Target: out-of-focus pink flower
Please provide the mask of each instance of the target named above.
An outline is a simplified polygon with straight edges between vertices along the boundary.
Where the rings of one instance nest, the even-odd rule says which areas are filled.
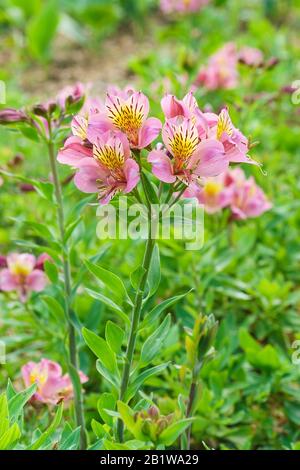
[[[74,394],[72,384],[68,374],[62,375],[62,370],[60,365],[53,361],[43,358],[39,363],[29,362],[22,367],[21,372],[26,388],[35,383],[37,386],[37,390],[31,399],[32,402],[39,402],[54,405],[63,400],[67,402],[73,398]],[[88,377],[81,372],[79,373],[81,382],[82,383],[88,382]]]
[[[0,255],[0,268],[7,267],[7,261],[6,256]]]
[[[50,255],[47,254],[47,253],[43,253],[37,258],[35,266],[36,269],[44,270],[44,265],[46,261],[53,262],[53,260]]]
[[[25,301],[31,291],[41,292],[47,284],[47,278],[43,271],[36,266],[37,261],[34,255],[23,253],[24,254],[12,253],[6,257],[7,266],[8,267],[0,271],[0,289],[3,291],[16,291],[19,293],[21,301]]]
[[[158,135],[161,129],[161,123],[159,119],[155,118],[148,118],[149,110],[149,103],[148,99],[143,93],[134,91],[130,88],[123,90],[123,91],[113,87],[112,93],[108,93],[105,104],[105,113],[95,113],[90,119],[88,125],[88,140],[94,143],[100,134],[109,130],[118,130],[124,133],[127,137],[130,144],[131,148],[143,149],[152,143]]]
[[[232,197],[232,186],[226,186],[225,183],[226,173],[225,173],[213,178],[205,178],[201,187],[198,186],[197,190],[193,193],[193,187],[191,190],[191,195],[198,198],[199,203],[203,204],[207,213],[215,213],[220,211],[224,208],[230,205]]]
[[[139,167],[136,161],[130,157],[130,149],[128,141],[125,135],[120,132],[113,132],[110,131],[98,136],[93,146],[93,156],[88,158],[82,159],[78,164],[79,169],[75,175],[74,180],[76,186],[82,191],[88,193],[98,193],[100,204],[107,204],[116,193],[120,191],[127,193],[131,192],[138,183],[140,178],[139,171]]]
[[[215,139],[200,140],[196,126],[191,119],[183,117],[178,117],[167,120],[162,132],[163,141],[167,151],[162,150],[160,147],[154,150],[149,153],[148,160],[152,165],[152,171],[155,176],[166,183],[173,183],[178,179],[188,184],[200,176],[214,176],[223,172],[227,169],[228,161],[222,143]]]
[[[262,65],[264,60],[264,57],[262,51],[256,48],[251,47],[247,46],[244,46],[239,50],[238,55],[238,59],[240,62],[245,64],[251,67],[258,67]]]
[[[237,168],[227,175],[227,183],[230,187],[232,191],[230,207],[232,212],[232,217],[235,219],[244,219],[257,217],[272,208],[272,205],[261,188],[256,183],[253,177],[247,179],[241,169]]]
[[[190,12],[194,12],[199,10],[204,6],[208,4],[210,0],[161,0],[160,2],[160,6],[162,11],[167,14],[179,12],[179,13]]]
[[[238,57],[236,45],[231,42],[226,44],[214,54],[210,58],[207,65],[201,68],[196,80],[196,85],[203,86],[208,90],[225,89],[232,89],[237,86],[239,74],[238,75],[237,63]]]

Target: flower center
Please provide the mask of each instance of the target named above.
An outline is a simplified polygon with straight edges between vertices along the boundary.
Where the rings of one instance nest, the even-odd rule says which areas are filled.
[[[107,106],[110,113],[109,117],[113,122],[116,127],[126,134],[131,143],[136,145],[138,142],[138,131],[142,125],[143,121],[144,115],[141,108],[139,109],[137,105],[131,104],[125,104],[119,107],[115,106]]]
[[[87,137],[88,121],[87,117],[79,115],[77,115],[75,119],[73,121],[71,125],[73,135],[78,137],[82,140],[85,140]]]
[[[21,263],[17,262],[12,265],[11,264],[10,270],[12,274],[17,276],[24,277],[28,276],[30,274],[32,270],[30,266],[19,264]]]
[[[197,135],[185,135],[181,132],[176,132],[170,141],[170,146],[174,157],[176,161],[176,167],[180,168],[184,167],[188,162],[191,157],[195,151],[197,147],[199,139]]]
[[[206,183],[204,189],[207,196],[212,197],[218,195],[222,188],[221,184],[213,181],[209,181],[207,182]]]
[[[125,159],[122,151],[120,146],[113,147],[109,145],[105,145],[101,147],[94,146],[94,150],[93,154],[95,159],[99,161],[103,166],[112,171],[120,169],[124,165]]]

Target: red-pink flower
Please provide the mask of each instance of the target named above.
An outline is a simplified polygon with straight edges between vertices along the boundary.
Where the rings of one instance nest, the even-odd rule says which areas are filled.
[[[210,58],[206,66],[202,67],[196,79],[196,85],[204,86],[207,90],[226,89],[232,89],[237,86],[239,74],[238,75],[237,63],[238,59],[237,50],[235,44],[230,42],[226,44],[214,54]]]
[[[169,13],[180,12],[178,13],[187,12],[193,12],[197,11],[209,3],[210,0],[161,0],[160,3],[161,8],[163,12],[169,14]]]
[[[12,253],[6,257],[7,268],[0,271],[0,290],[5,291],[16,291],[19,293],[21,301],[25,301],[31,291],[39,292],[43,290],[48,282],[45,274],[41,269],[37,267],[37,261],[34,255],[23,253],[24,254]]]
[[[37,390],[30,401],[34,402],[39,402],[54,405],[63,400],[66,402],[70,401],[74,395],[73,389],[70,378],[68,374],[63,375],[61,367],[59,364],[53,361],[43,358],[39,363],[29,362],[22,367],[21,372],[26,388],[35,383],[37,386]],[[82,383],[88,382],[88,377],[80,371],[79,373],[81,382]]]
[[[129,144],[125,135],[120,132],[113,132],[110,131],[98,136],[93,145],[93,156],[81,160],[78,165],[79,168],[75,176],[74,181],[77,187],[82,191],[88,193],[98,193],[100,204],[107,204],[116,193],[120,191],[127,193],[131,192],[139,182],[140,177],[138,164],[131,156]]]
[[[228,160],[225,154],[222,143],[215,139],[209,139],[201,140],[196,125],[192,119],[179,116],[172,119],[168,119],[163,127],[162,136],[167,152],[159,147],[149,153],[148,160],[152,165],[153,174],[162,181],[169,183],[173,183],[178,179],[188,184],[200,176],[214,176],[225,171],[228,165]]]
[[[148,118],[149,110],[149,103],[148,99],[143,93],[134,91],[130,87],[122,91],[116,88],[111,88],[107,96],[105,104],[105,112],[101,112],[93,115],[89,121],[88,130],[88,138],[91,142],[95,142],[100,134],[108,130],[115,130],[123,132],[127,137],[130,144],[131,148],[143,149],[152,143],[156,138],[160,132],[161,128],[161,122],[156,118]]]

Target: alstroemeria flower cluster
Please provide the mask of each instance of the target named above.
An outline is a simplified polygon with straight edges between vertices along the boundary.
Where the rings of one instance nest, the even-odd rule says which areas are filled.
[[[189,92],[182,101],[169,94],[163,98],[161,103],[166,120],[162,130],[162,138],[164,146],[160,145],[149,153],[148,160],[152,165],[152,172],[160,180],[167,183],[175,183],[176,180],[181,181],[187,185],[187,197],[197,190],[200,177],[213,177],[224,173],[231,162],[256,163],[248,157],[248,140],[232,123],[227,109],[223,109],[219,115],[211,113],[202,113],[193,95]]]
[[[206,212],[211,213],[220,212],[224,207],[229,207],[231,212],[231,218],[240,220],[259,216],[270,209],[272,205],[261,188],[256,183],[253,177],[247,178],[241,168],[236,168],[214,178],[208,178],[203,180],[202,187],[198,189],[196,196],[199,202],[204,205]]]
[[[258,49],[247,46],[238,49],[235,43],[231,42],[226,44],[209,58],[207,65],[203,66],[200,70],[195,82],[196,86],[204,86],[207,90],[226,89],[233,89],[238,85],[239,77],[238,62],[243,63],[251,67],[258,67],[262,65],[264,60],[262,52]]]
[[[199,10],[203,7],[208,4],[210,0],[161,0],[160,2],[160,6],[162,11],[167,14],[174,13],[182,13],[195,12]]]
[[[140,177],[139,163],[133,158],[133,149],[140,150],[149,146],[159,135],[161,128],[161,123],[158,118],[149,117],[149,101],[145,95],[130,88],[123,90],[116,88],[110,88],[104,105],[74,117],[72,124],[72,136],[66,140],[65,144],[58,154],[58,161],[76,168],[75,183],[80,190],[87,193],[98,192],[100,204],[107,204],[116,192],[130,193],[138,184]]]
[[[43,290],[47,283],[47,277],[43,271],[44,261],[51,259],[47,254],[42,254],[37,259],[34,255],[25,253],[20,254],[18,253],[10,253],[7,257],[3,257],[0,265],[3,269],[0,270],[0,290],[5,291],[16,291],[19,295],[21,301],[26,301],[30,292],[34,291],[39,292]]]
[[[70,377],[67,373],[63,375],[61,366],[55,362],[44,358],[39,362],[29,362],[23,366],[21,371],[23,380],[26,388],[35,383],[37,386],[37,392],[32,396],[31,401],[33,403],[38,402],[51,405],[55,405],[63,401],[68,403],[74,396],[73,388]],[[79,371],[80,380],[82,384],[88,381],[88,377],[83,372]]]

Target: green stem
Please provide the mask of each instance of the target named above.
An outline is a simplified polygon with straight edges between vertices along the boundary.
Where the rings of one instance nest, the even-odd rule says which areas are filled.
[[[48,149],[50,165],[53,179],[57,208],[57,215],[62,251],[63,266],[66,310],[66,316],[68,324],[69,348],[69,360],[74,372],[78,375],[77,380],[73,379],[74,374],[70,374],[74,391],[74,399],[76,419],[77,426],[80,426],[80,446],[81,450],[86,450],[87,442],[83,406],[83,401],[82,388],[76,385],[80,382],[78,371],[78,354],[76,340],[76,332],[71,319],[71,308],[70,301],[72,293],[71,288],[71,274],[68,245],[65,241],[65,225],[63,203],[61,185],[58,175],[55,153],[55,148],[51,136],[51,126],[49,122],[49,132],[50,136],[48,142]]]
[[[151,235],[151,210],[148,214],[149,231],[142,266],[142,273],[136,292],[132,315],[132,319],[131,324],[128,343],[122,376],[120,390],[119,399],[123,401],[127,391],[133,358],[141,311],[143,298],[146,285],[155,242]],[[117,432],[119,441],[123,443],[124,426],[123,422],[119,418],[117,426]]]
[[[193,408],[197,393],[198,384],[194,373],[193,373],[191,385],[190,387],[188,400],[186,412],[186,418],[188,418],[192,416]],[[181,438],[181,450],[190,450],[191,430],[191,425],[190,425],[185,432],[185,439]]]

